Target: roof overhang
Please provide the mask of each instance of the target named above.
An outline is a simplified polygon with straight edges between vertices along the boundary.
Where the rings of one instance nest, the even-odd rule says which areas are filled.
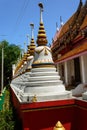
[[[82,55],[87,54],[87,41],[84,43],[83,43],[77,47],[70,51],[65,54],[59,58],[57,58],[59,59],[55,61],[56,65],[58,63],[60,63],[73,59]]]

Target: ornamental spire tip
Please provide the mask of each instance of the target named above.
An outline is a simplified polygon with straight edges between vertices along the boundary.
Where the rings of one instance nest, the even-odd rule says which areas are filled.
[[[40,2],[38,5],[39,7],[43,9],[43,4]]]

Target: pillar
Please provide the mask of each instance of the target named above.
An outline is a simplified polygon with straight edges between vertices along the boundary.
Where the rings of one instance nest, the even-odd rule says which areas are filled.
[[[87,83],[87,71],[86,73],[87,69],[87,57],[84,55],[83,54],[80,58],[80,63],[81,67],[80,65],[81,71],[82,84],[83,83]]]
[[[64,62],[64,74],[65,80],[65,84],[68,85],[68,67],[67,62],[68,61]]]

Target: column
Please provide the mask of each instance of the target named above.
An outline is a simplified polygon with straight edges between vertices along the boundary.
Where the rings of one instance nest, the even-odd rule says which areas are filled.
[[[68,66],[67,62],[68,61],[64,62],[64,74],[65,80],[65,84],[68,85]]]
[[[86,70],[85,65],[86,67],[85,63],[86,61],[85,60],[85,56],[81,56],[80,59],[80,63],[81,67],[80,65],[81,71],[81,73],[82,83],[86,83],[87,82],[86,79],[86,71],[85,73]]]

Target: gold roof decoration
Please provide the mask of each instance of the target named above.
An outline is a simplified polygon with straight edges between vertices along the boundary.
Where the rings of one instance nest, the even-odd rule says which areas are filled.
[[[27,59],[28,54],[26,53],[24,53],[22,60],[22,65]]]
[[[24,63],[25,62],[26,63],[28,55],[30,55],[28,53],[24,53],[24,54],[21,60],[19,61],[15,71],[15,75],[17,73],[20,68]]]
[[[65,129],[61,123],[62,122],[58,121],[53,129],[54,130],[65,130]]]
[[[36,47],[34,40],[34,36],[33,32],[34,28],[34,24],[32,23],[30,24],[31,28],[31,41],[29,47],[28,45],[29,53],[30,55],[34,55],[34,51]]]
[[[70,48],[68,51],[72,49],[73,49],[73,42],[77,42],[82,39],[85,38],[86,38],[87,26],[87,0],[86,1],[83,6],[82,0],[80,0],[80,2],[76,12],[72,15],[70,19],[65,23],[61,29],[60,34],[59,32],[57,36],[56,34],[57,39],[56,37],[56,41],[54,41],[52,47],[51,46],[52,51],[52,55],[54,62],[57,60],[58,60],[58,56],[59,52],[61,54],[62,51],[61,50],[65,49],[68,45],[68,48]],[[64,49],[61,49],[62,48]]]
[[[43,4],[41,3],[38,4],[40,8],[40,24],[37,38],[37,42],[38,46],[43,46],[47,44],[48,42],[46,37],[46,33],[44,27],[42,15],[43,9]]]
[[[22,59],[19,60],[16,66],[15,73],[14,71],[15,75],[23,64],[23,62],[24,54],[22,58]]]
[[[27,45],[27,51],[29,55],[30,53],[30,51],[29,46],[31,45]]]
[[[34,41],[34,33],[33,35],[34,24],[32,23],[30,24],[31,28],[31,38],[30,45],[27,46],[28,48],[26,53],[26,49],[25,52],[22,58],[18,64],[16,68],[15,73],[17,73],[21,66],[25,64],[27,64],[27,60],[32,60],[30,59],[32,58],[29,59],[29,56],[33,56],[34,54],[35,46],[36,48]],[[29,37],[28,34],[27,37]]]
[[[55,39],[61,39],[65,34],[66,36],[66,33],[70,31],[71,29],[71,32],[74,28],[75,29],[77,23],[78,26],[79,23],[78,22],[81,20],[78,20],[80,13],[83,8],[82,0],[80,0],[78,7],[76,11],[69,19],[62,27],[63,28],[59,28],[61,29],[60,33],[58,33],[57,37],[56,35],[57,38]],[[82,17],[81,15],[80,17]],[[81,14],[82,14],[82,13],[81,12]]]

